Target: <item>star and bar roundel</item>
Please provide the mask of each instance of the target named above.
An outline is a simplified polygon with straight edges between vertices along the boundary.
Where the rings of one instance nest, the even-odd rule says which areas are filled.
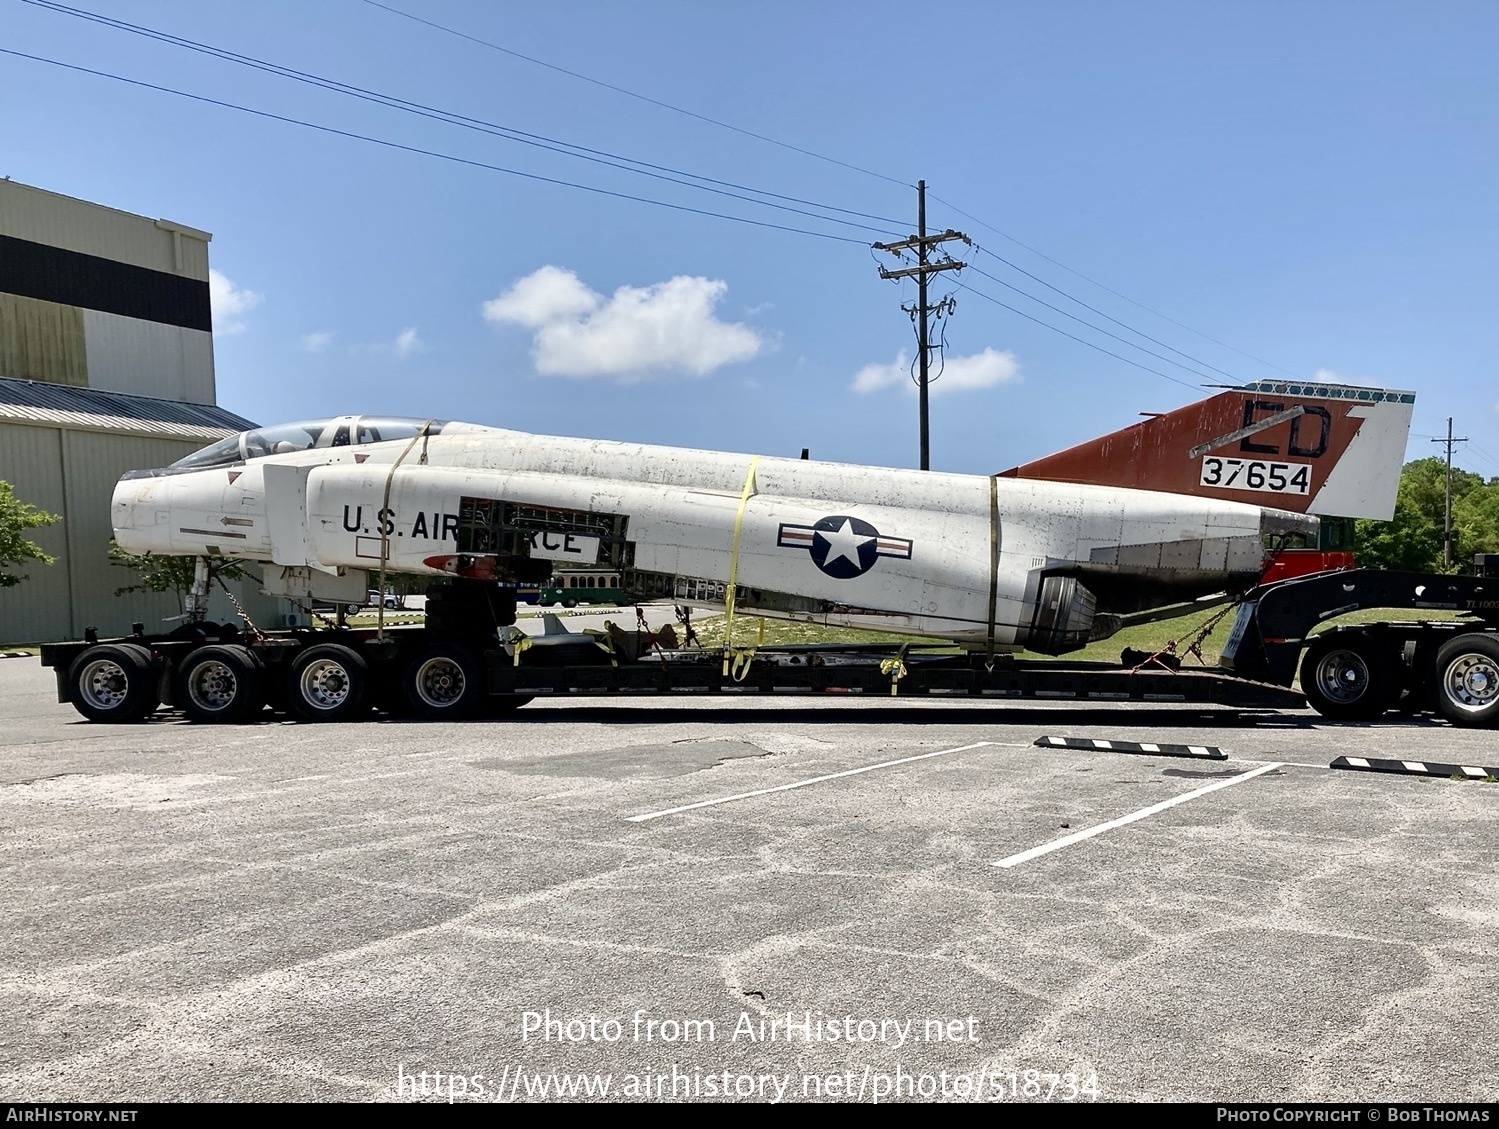
[[[884,536],[871,523],[846,515],[832,515],[821,519],[811,526],[789,523],[780,523],[777,542],[779,547],[807,550],[814,564],[824,573],[835,579],[853,579],[867,573],[880,557],[911,559],[912,541]]]

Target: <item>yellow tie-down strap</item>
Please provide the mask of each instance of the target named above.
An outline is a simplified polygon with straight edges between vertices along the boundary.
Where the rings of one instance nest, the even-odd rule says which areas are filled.
[[[880,665],[880,672],[891,679],[891,695],[896,696],[898,692],[898,683],[909,673],[903,660],[904,654],[904,648],[902,653],[896,657],[883,660]]]
[[[736,515],[733,531],[730,566],[725,597],[726,616],[723,649],[723,677],[731,676],[731,667],[736,681],[742,681],[754,656],[754,649],[735,657],[731,646],[740,548],[744,516],[748,501],[755,492],[756,484],[756,469],[761,456],[751,458]]]
[[[614,626],[611,621],[606,621],[602,637],[592,632],[587,633],[593,638],[595,645],[609,655],[611,667],[618,667],[618,657],[615,649],[613,635],[611,630]]]

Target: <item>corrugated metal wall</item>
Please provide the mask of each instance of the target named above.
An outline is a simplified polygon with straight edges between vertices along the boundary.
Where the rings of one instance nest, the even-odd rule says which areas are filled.
[[[212,340],[207,324],[206,285],[209,275],[207,234],[9,181],[0,181],[0,235],[60,251],[27,250],[27,255],[52,257],[0,296],[0,376],[62,384],[201,405],[215,404]],[[154,632],[179,611],[175,595],[114,595],[115,589],[135,582],[131,572],[108,564],[110,497],[119,475],[128,469],[163,466],[206,442],[94,431],[109,410],[107,406],[88,409],[98,418],[71,423],[57,420],[0,424],[0,477],[13,484],[23,499],[65,517],[64,523],[37,531],[32,539],[59,559],[57,565],[31,567],[26,583],[0,591],[0,642],[28,642],[80,637],[85,626],[120,635],[136,620]],[[100,279],[129,276],[132,268],[175,276],[160,283],[161,295],[132,288],[122,305],[113,291],[99,298]],[[261,596],[257,582],[244,582],[243,605],[262,627],[285,627],[287,603]],[[220,592],[210,607],[214,619],[233,619],[232,607]],[[108,260],[78,277],[79,262],[66,252]],[[65,290],[83,295],[76,303],[46,295]],[[104,421],[117,430],[131,423]],[[17,256],[11,266],[32,260]]]
[[[202,404],[213,404],[215,399],[212,334],[202,331],[92,310],[82,310],[81,316],[88,357],[88,386],[94,389]]]
[[[87,387],[89,383],[84,311],[76,307],[0,292],[0,376]]]
[[[0,642],[35,642],[77,638],[91,625],[107,636],[128,633],[131,623],[142,622],[148,631],[169,630],[174,624],[163,621],[181,611],[173,594],[134,593],[116,597],[115,590],[137,582],[134,572],[108,563],[108,548],[111,537],[109,510],[114,485],[125,470],[166,465],[203,445],[197,442],[56,429],[52,427],[0,424],[0,478],[12,483],[21,499],[64,517],[64,523],[38,530],[31,539],[59,560],[52,567],[34,565],[25,570],[30,578],[17,586],[0,590]],[[288,604],[262,595],[254,580],[234,586],[238,598],[258,625],[268,628],[284,626]],[[216,589],[209,616],[219,622],[235,620],[234,610],[222,592]]]
[[[51,566],[32,563],[16,570],[30,577],[18,585],[0,589],[0,642],[21,642],[62,639],[71,635],[71,603],[66,565],[67,550],[65,525],[59,524],[34,530],[26,536],[59,561]],[[65,508],[60,430],[0,424],[0,478],[12,484],[19,499],[59,516]]]
[[[108,562],[108,549],[111,538],[110,502],[115,484],[124,470],[166,465],[195,449],[195,444],[167,440],[63,430],[62,449],[70,540],[69,565],[72,612],[71,636],[77,638],[88,625],[98,627],[105,634],[125,633],[133,620],[156,626],[166,616],[177,614],[175,599],[154,594],[113,595],[117,588],[136,582],[133,573]]]

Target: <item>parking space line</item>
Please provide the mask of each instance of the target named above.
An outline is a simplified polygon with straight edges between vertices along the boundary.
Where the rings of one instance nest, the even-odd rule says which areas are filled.
[[[1327,772],[1331,766],[1324,763],[1290,762],[1281,761],[1276,763],[1281,767],[1292,768],[1304,768]],[[1255,757],[1249,756],[1228,757],[1226,763],[1232,764],[1234,763],[1259,765],[1269,763]]]
[[[1228,779],[1221,780],[1206,786],[1139,810],[1123,817],[1094,826],[995,862],[994,867],[1010,868],[1044,855],[1111,830],[1143,819],[1169,808],[1209,793],[1238,784],[1282,766],[1279,762],[1272,762]]]
[[[857,775],[882,769],[989,746],[1027,747],[1025,743],[981,741],[968,745],[911,756],[768,788],[754,790],[716,799],[708,800],[636,816],[627,817],[627,821],[639,823],[670,815],[769,794],[797,789],[828,781]]]

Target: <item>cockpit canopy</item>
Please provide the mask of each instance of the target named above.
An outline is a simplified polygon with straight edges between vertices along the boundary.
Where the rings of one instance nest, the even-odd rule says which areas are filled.
[[[439,434],[448,421],[432,421],[411,417],[341,416],[328,419],[293,422],[250,430],[222,439],[171,464],[166,469],[168,473],[194,471],[239,464],[251,459],[323,448],[352,446],[411,439],[429,425],[429,434]]]

